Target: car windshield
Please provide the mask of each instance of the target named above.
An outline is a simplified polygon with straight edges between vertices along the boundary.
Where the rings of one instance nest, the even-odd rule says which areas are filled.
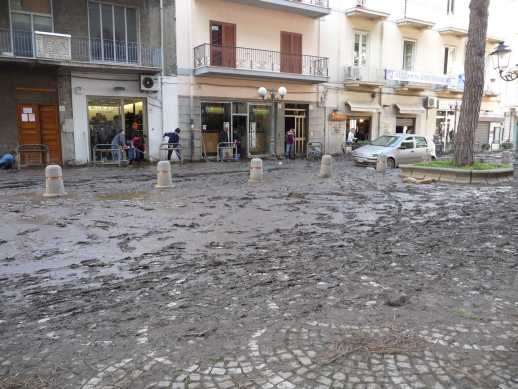
[[[381,136],[372,142],[370,145],[387,147],[395,145],[398,142],[399,138],[395,136]]]

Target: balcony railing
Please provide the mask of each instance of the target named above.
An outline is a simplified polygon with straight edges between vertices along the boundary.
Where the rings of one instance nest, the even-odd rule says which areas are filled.
[[[69,35],[24,31],[0,29],[0,56],[5,55],[16,57],[45,59],[59,61],[98,64],[110,64],[125,65],[160,68],[162,52],[160,48],[150,48],[138,43],[75,37]]]
[[[364,66],[359,66],[353,65],[351,66],[346,66],[345,71],[345,81],[349,83],[354,83],[359,82],[369,84],[385,84],[385,70],[383,69],[376,68]]]
[[[329,0],[288,0],[294,3],[300,3],[308,5],[317,6],[315,7],[329,8]]]
[[[289,54],[274,51],[258,49],[238,47],[226,47],[207,44],[203,44],[194,48],[194,68],[197,69],[205,67],[215,67],[258,72],[299,74],[303,76],[322,77],[328,77],[328,58],[307,55]]]

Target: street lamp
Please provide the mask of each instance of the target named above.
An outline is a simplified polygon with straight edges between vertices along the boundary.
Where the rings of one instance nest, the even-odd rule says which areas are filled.
[[[518,74],[516,70],[508,71],[512,51],[510,47],[508,46],[502,41],[498,45],[494,51],[490,53],[492,60],[494,69],[497,70],[502,80],[507,81],[513,81],[518,79]]]
[[[276,92],[272,87],[271,91],[264,87],[260,87],[257,92],[260,97],[264,100],[271,100],[273,104],[272,127],[273,131],[271,132],[270,141],[270,145],[271,153],[274,157],[276,153],[276,146],[277,124],[277,117],[278,105],[279,101],[282,101],[287,94],[287,90],[284,86],[280,86]]]

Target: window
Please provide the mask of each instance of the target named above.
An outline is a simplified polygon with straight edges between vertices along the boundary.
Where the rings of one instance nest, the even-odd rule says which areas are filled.
[[[447,0],[447,15],[453,15],[455,10],[455,0]]]
[[[423,137],[417,137],[415,138],[416,144],[416,148],[426,148],[427,146],[427,142],[425,138]]]
[[[88,7],[90,39],[90,49],[91,55],[94,60],[99,60],[113,62],[134,63],[138,62],[138,24],[137,9],[113,5],[94,2],[89,2]]]
[[[356,66],[365,66],[367,63],[368,39],[368,34],[364,32],[355,32],[354,36],[353,59],[353,64]]]
[[[12,11],[16,11],[36,13],[45,14],[51,14],[51,7],[50,0],[10,0],[10,6]]]
[[[403,70],[410,71],[414,69],[415,54],[416,48],[416,42],[411,40],[404,40],[403,47]]]
[[[11,17],[13,44],[14,53],[16,56],[33,57],[33,31],[53,32],[53,25],[51,5],[50,0],[11,0],[10,4],[11,8]]]
[[[443,72],[445,75],[448,74],[453,74],[455,66],[456,51],[456,47],[450,47],[446,46],[445,48],[444,46],[444,59]]]

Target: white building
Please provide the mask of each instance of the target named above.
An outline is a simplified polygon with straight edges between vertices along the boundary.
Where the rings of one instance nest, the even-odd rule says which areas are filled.
[[[177,4],[179,126],[184,130],[183,143],[189,146],[187,158],[197,159],[203,156],[214,156],[223,130],[228,127],[229,138],[241,140],[240,155],[245,156],[283,154],[285,133],[290,127],[296,130],[296,152],[303,155],[309,142],[320,142],[327,153],[339,153],[347,131],[354,130],[358,139],[368,140],[385,133],[412,132],[449,144],[458,122],[464,84],[464,60],[469,18],[469,0],[186,0]],[[486,82],[476,143],[478,147],[510,140],[515,125],[516,87],[501,80],[488,62]],[[511,19],[518,9],[516,0],[493,0],[491,4],[487,48],[488,55],[500,40],[516,41],[514,23]],[[282,102],[269,97],[282,85],[288,93]],[[264,101],[256,91],[264,86],[270,91]]]

